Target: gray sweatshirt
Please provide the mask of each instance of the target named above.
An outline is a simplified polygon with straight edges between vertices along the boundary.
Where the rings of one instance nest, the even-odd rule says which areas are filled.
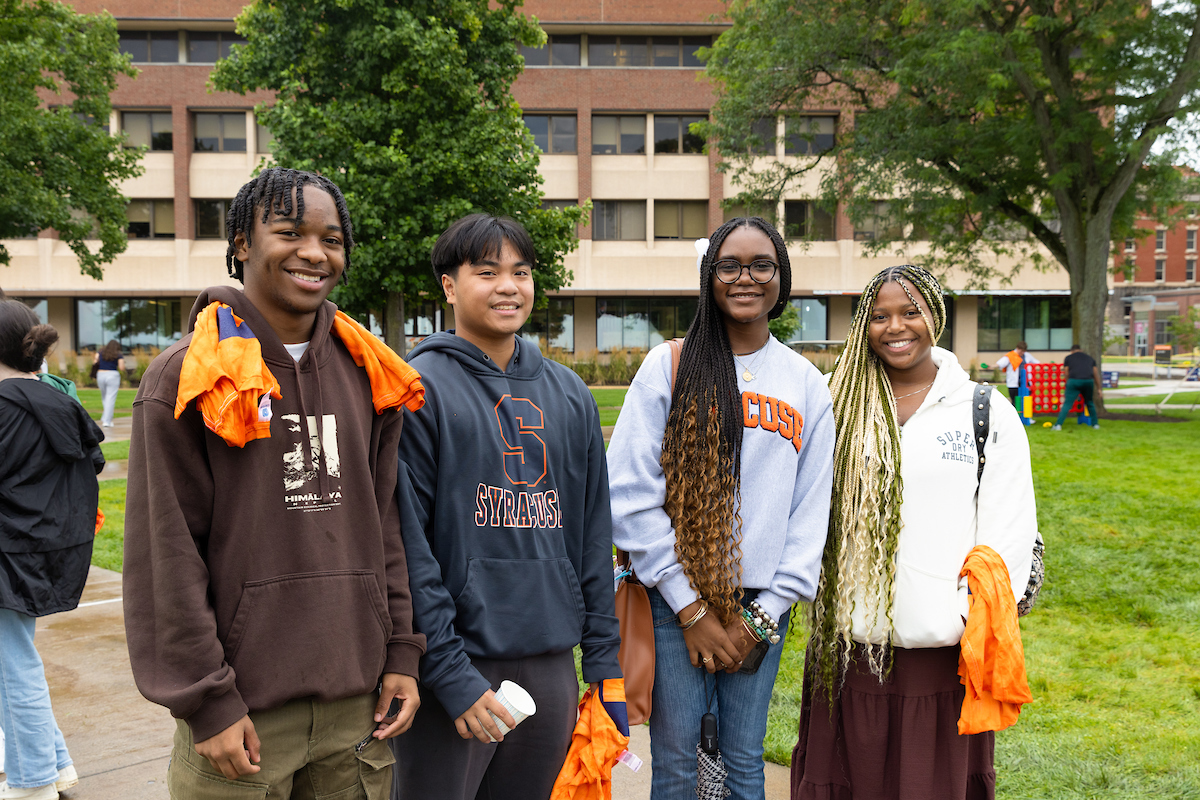
[[[771,337],[765,352],[742,360],[753,368],[754,380],[745,381],[738,366],[738,386],[742,393],[743,431],[739,512],[742,519],[741,563],[743,588],[760,590],[757,602],[778,621],[797,600],[811,601],[815,594],[828,523],[835,430],[830,396],[822,375],[808,361]],[[646,586],[655,586],[676,613],[699,598],[676,557],[674,528],[663,508],[666,484],[660,461],[662,440],[670,407],[671,357],[668,344],[654,348],[641,366],[626,397],[607,452],[615,546],[629,552],[636,575]]]

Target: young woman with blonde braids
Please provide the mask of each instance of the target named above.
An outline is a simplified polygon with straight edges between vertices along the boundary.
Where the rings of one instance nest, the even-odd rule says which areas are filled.
[[[864,289],[830,385],[838,431],[834,462],[833,506],[817,598],[811,607],[812,633],[808,645],[798,743],[792,757],[792,800],[991,800],[995,793],[994,733],[959,735],[957,725],[965,691],[958,678],[959,646],[968,613],[967,583],[958,576],[966,557],[975,545],[989,545],[1005,560],[1015,599],[1024,593],[1037,526],[1028,442],[1016,412],[1000,393],[992,392],[984,471],[978,479],[972,409],[975,387],[952,353],[935,346],[947,323],[941,285],[920,267],[902,266],[882,270]]]
[[[814,597],[828,518],[834,433],[829,392],[815,367],[769,335],[768,320],[781,314],[790,294],[791,272],[785,245],[775,229],[759,217],[732,219],[701,243],[699,310],[686,334],[672,391],[670,346],[664,343],[650,352],[629,389],[608,450],[614,544],[629,552],[636,577],[648,587],[655,624],[656,668],[651,722],[652,800],[694,800],[701,718],[709,710],[718,718],[719,743],[734,800],[760,800],[764,797],[763,748],[768,706],[792,604]],[[766,649],[756,673],[738,672],[744,660],[751,664]]]

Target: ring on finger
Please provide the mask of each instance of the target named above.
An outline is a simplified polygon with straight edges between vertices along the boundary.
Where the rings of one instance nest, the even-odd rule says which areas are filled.
[[[711,657],[703,657],[701,661],[702,661],[703,664],[707,664],[711,661]]]

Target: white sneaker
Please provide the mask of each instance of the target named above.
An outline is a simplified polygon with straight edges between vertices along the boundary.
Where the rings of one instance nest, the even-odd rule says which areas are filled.
[[[78,785],[79,779],[76,770],[73,765],[69,765],[59,771],[57,780],[55,782],[54,786],[57,791],[61,792]]]
[[[59,793],[54,784],[48,784],[44,786],[33,788],[21,788],[9,787],[7,781],[0,783],[0,800],[58,800]]]
[[[1061,425],[1056,424],[1051,427],[1051,430],[1056,431],[1061,431],[1062,429]]]

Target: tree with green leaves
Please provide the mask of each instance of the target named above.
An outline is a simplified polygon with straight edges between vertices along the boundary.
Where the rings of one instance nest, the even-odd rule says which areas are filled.
[[[546,37],[535,22],[516,12],[517,0],[415,0],[401,4],[384,0],[315,0],[306,4],[279,0],[253,3],[238,17],[237,26],[248,42],[216,66],[211,80],[218,89],[243,93],[264,88],[277,92],[276,103],[256,109],[274,137],[272,149],[277,164],[326,174],[342,188],[353,219],[357,244],[348,285],[340,287],[334,299],[353,313],[383,312],[386,341],[395,349],[402,349],[403,299],[442,299],[428,260],[432,244],[451,222],[473,211],[506,214],[521,222],[534,238],[539,263],[534,275],[540,292],[558,288],[571,279],[562,258],[575,247],[583,208],[542,209],[538,154],[510,88],[524,67],[518,46],[542,43]]]
[[[854,221],[877,217],[876,235],[867,252],[892,251],[901,239],[928,241],[908,257],[943,274],[952,268],[966,270],[972,288],[1011,281],[1005,262],[1046,270],[1058,265],[1069,273],[1075,338],[1086,352],[1100,353],[1112,242],[1133,235],[1137,213],[1156,216],[1178,206],[1188,180],[1174,165],[1185,130],[1180,119],[1200,106],[1200,6],[1193,0],[875,0],[734,0],[729,9],[734,25],[712,47],[706,70],[720,91],[709,133],[746,191],[741,199],[777,198],[809,169],[821,172],[821,198],[829,206],[840,203]],[[754,161],[754,145],[763,146],[761,118],[796,115],[808,109],[840,109],[843,120],[833,148],[816,157],[790,158],[766,165]],[[800,140],[815,138],[797,123],[787,127]]]
[[[1175,345],[1180,348],[1183,353],[1192,353],[1200,343],[1200,305],[1193,305],[1186,310],[1184,314],[1172,316],[1169,320],[1169,330],[1173,337]]]
[[[103,267],[126,248],[126,200],[117,188],[119,181],[141,174],[139,151],[123,149],[123,138],[110,136],[106,127],[111,109],[110,96],[119,74],[135,76],[128,57],[119,53],[116,21],[108,14],[78,14],[69,6],[47,0],[0,0],[0,73],[6,85],[0,93],[0,239],[22,238],[52,227],[78,257],[82,273],[100,279]],[[0,243],[0,264],[10,264],[11,253]],[[98,238],[101,244],[95,253],[86,242]]]

